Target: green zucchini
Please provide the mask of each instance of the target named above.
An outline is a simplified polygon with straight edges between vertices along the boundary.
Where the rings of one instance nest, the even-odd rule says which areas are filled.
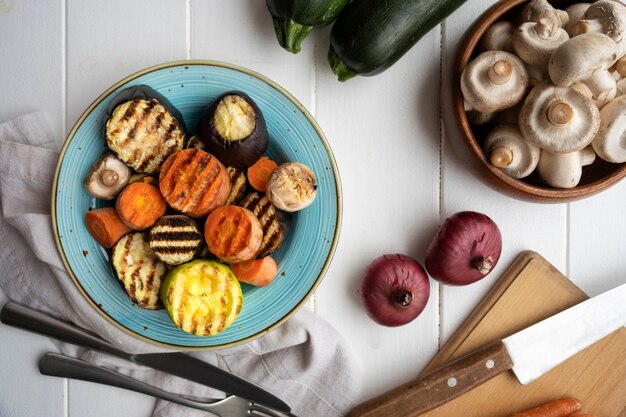
[[[290,52],[295,53],[299,52],[301,43],[315,27],[321,27],[330,24],[337,16],[341,10],[345,7],[349,0],[266,0],[268,9],[273,19],[274,27],[279,44],[285,49]]]
[[[404,55],[416,42],[467,0],[355,0],[345,7],[337,18],[331,32],[331,43],[328,55],[329,64],[340,81],[344,81],[357,75],[370,76],[383,72]]]

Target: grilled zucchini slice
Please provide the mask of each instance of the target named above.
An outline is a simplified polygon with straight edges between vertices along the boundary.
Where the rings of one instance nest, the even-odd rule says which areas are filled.
[[[243,296],[240,285],[229,267],[219,262],[204,260],[196,260],[176,267],[168,273],[161,288],[160,297],[173,323],[183,331],[199,336],[213,336],[228,328],[236,319],[243,305]]]
[[[155,310],[163,307],[159,298],[159,292],[162,281],[167,272],[167,265],[159,260],[150,249],[148,234],[139,232],[125,235],[114,245],[112,253],[112,263],[120,282],[131,300],[142,308]]]
[[[158,172],[164,161],[172,154],[182,149],[185,135],[177,119],[156,99],[147,99],[137,98],[125,102],[116,107],[106,123],[106,133],[107,145],[117,156],[121,160],[137,172],[150,174]]]
[[[157,220],[150,231],[149,238],[150,248],[157,257],[164,262],[171,265],[178,265],[192,260],[199,248],[202,241],[202,236],[195,221],[187,216],[181,215],[166,215]]]
[[[248,194],[240,204],[243,207],[249,210],[255,214],[261,223],[263,230],[263,238],[260,249],[256,256],[257,258],[261,258],[277,250],[280,246],[286,234],[279,217],[279,211],[274,207],[265,194],[260,193],[255,191]]]

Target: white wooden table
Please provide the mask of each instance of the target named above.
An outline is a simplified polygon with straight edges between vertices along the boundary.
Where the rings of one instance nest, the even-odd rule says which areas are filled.
[[[486,293],[506,266],[523,250],[531,249],[540,253],[591,296],[625,282],[626,258],[626,181],[590,199],[568,204],[543,205],[521,202],[488,188],[464,162],[465,148],[453,122],[448,93],[449,67],[460,39],[470,23],[494,1],[471,0],[426,36],[389,71],[372,78],[358,78],[339,84],[326,62],[330,29],[320,30],[304,42],[302,52],[295,56],[281,49],[275,39],[271,19],[263,0],[47,0],[0,0],[0,122],[37,109],[43,111],[60,145],[83,110],[107,87],[137,70],[163,62],[186,59],[206,59],[224,61],[253,69],[282,85],[310,110],[327,136],[338,163],[343,186],[344,212],[341,236],[332,265],[309,307],[331,322],[346,337],[362,368],[364,385],[363,400],[414,377]],[[416,321],[400,328],[384,328],[373,323],[362,310],[356,293],[360,274],[367,263],[383,253],[405,253],[423,262],[426,247],[443,219],[460,210],[476,210],[491,216],[501,228],[504,244],[502,259],[491,276],[471,286],[455,288],[433,284],[428,307]],[[149,416],[155,402],[152,398],[94,384],[44,377],[35,369],[39,355],[55,347],[50,341],[0,324],[0,416],[99,417],[123,415]],[[0,292],[0,303],[7,300]]]

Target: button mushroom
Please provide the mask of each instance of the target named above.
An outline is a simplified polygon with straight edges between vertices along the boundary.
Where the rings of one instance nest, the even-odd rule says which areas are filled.
[[[556,87],[548,82],[544,82],[534,87],[526,97],[519,116],[519,127],[525,139],[529,142],[544,149],[557,153],[567,153],[582,149],[590,143],[598,130],[600,123],[600,117],[598,109],[591,100],[570,88],[564,87]]]
[[[510,53],[502,51],[488,51],[482,53],[472,60],[464,69],[461,76],[461,87],[465,100],[470,107],[481,112],[496,112],[513,106],[521,100],[528,84],[528,75],[523,63],[519,58]]]
[[[553,153],[542,148],[537,169],[540,177],[547,185],[557,188],[573,188],[579,184],[582,174],[582,167],[593,163],[595,159],[595,154],[593,150],[588,147],[581,150],[563,154]]]
[[[552,20],[555,25],[561,27],[568,23],[569,19],[567,12],[566,11],[554,8],[547,0],[532,0],[522,9],[521,18],[522,23],[527,22],[537,22],[542,18],[548,18]]]
[[[601,120],[600,127],[592,143],[593,148],[599,157],[609,162],[616,163],[621,163],[626,162],[626,96],[622,95],[608,103],[600,112]]]
[[[576,91],[590,99],[591,99],[598,109],[601,109],[609,102],[616,97],[617,93],[617,87],[611,90],[607,97],[602,100],[594,100],[592,92],[589,89],[587,85],[581,82],[571,84],[570,88]]]
[[[626,50],[626,40],[624,35],[626,34],[626,7],[618,1],[608,0],[601,0],[592,4],[585,12],[582,18],[571,29],[572,35],[575,36],[585,33],[594,32],[605,34],[615,41],[622,52],[618,56],[623,55]]]
[[[105,200],[113,200],[117,195],[125,186],[128,182],[131,175],[131,169],[118,159],[112,153],[106,153],[93,164],[86,178],[85,183],[86,190],[93,196]]]
[[[513,125],[498,125],[487,136],[483,145],[485,152],[494,166],[500,169],[509,176],[516,178],[523,178],[531,174],[538,164],[540,153],[540,149],[525,140],[517,126]]]
[[[514,32],[512,42],[515,52],[525,64],[536,66],[547,66],[553,52],[556,48],[569,39],[569,36],[563,28],[556,26],[551,19],[545,17],[536,22],[526,22],[519,26]]]
[[[467,115],[470,122],[475,125],[484,125],[489,123],[494,120],[498,113],[494,112],[488,113],[483,112],[479,112],[475,110],[470,110]]]
[[[608,70],[617,57],[617,47],[614,41],[607,35],[591,32],[573,37],[562,44],[554,51],[548,65],[549,77],[556,86],[566,87],[581,81],[587,85],[591,91],[595,100],[604,100],[615,86],[615,81]]]
[[[481,38],[479,47],[482,51],[499,50],[509,52],[513,52],[512,43],[512,36],[515,28],[509,21],[500,21],[491,25],[485,32]]]
[[[570,36],[573,36],[572,30],[578,22],[582,19],[585,12],[590,7],[591,3],[576,3],[566,8],[565,11],[568,15],[568,20],[567,24],[562,27],[567,31]]]
[[[303,209],[308,206],[314,201],[317,189],[316,178],[314,172],[304,164],[296,162],[288,162],[280,165],[271,173],[267,183],[266,194],[271,203],[277,208],[284,211],[291,212],[297,211]]]

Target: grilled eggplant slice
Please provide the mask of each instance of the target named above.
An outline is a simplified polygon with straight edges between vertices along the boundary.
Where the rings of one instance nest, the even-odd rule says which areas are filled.
[[[185,136],[184,129],[177,118],[157,99],[133,98],[132,100],[124,101],[114,108],[105,125],[105,130],[107,145],[123,162],[138,172],[145,173],[156,173],[168,156],[183,148]]]
[[[199,248],[202,242],[202,236],[195,221],[187,216],[181,215],[167,215],[160,218],[153,226],[149,234],[149,240],[150,248],[157,257],[164,262],[170,265],[178,265],[192,260]]]
[[[206,152],[206,147],[204,143],[200,140],[199,136],[195,135],[193,135],[188,141],[186,147],[188,149],[196,149],[205,150]]]
[[[247,180],[244,170],[230,166],[227,169],[230,178],[231,186],[231,190],[225,205],[235,205],[241,201],[246,194],[247,188]]]
[[[261,258],[277,250],[280,246],[286,234],[281,223],[279,210],[276,209],[269,200],[266,195],[255,191],[247,195],[240,205],[254,213],[261,223],[263,230],[263,237],[261,245],[256,257]]]
[[[224,94],[207,107],[201,116],[197,128],[197,134],[207,147],[207,150],[213,154],[226,165],[241,168],[248,167],[258,160],[268,147],[269,139],[264,117],[255,102],[245,93],[234,91]]]
[[[161,288],[160,295],[165,308],[174,324],[184,331],[199,336],[213,336],[228,328],[236,319],[243,305],[243,296],[240,285],[229,267],[219,262],[203,260],[196,260],[176,267],[168,273]]]
[[[112,263],[120,282],[131,300],[141,308],[154,310],[163,308],[159,297],[159,293],[162,281],[167,273],[167,266],[155,256],[150,249],[148,233],[139,232],[124,235],[113,248],[112,255]]]
[[[160,170],[159,187],[164,198],[173,209],[194,218],[199,218],[204,216],[214,209],[225,204],[231,189],[229,175],[223,164],[209,153],[198,149],[185,149],[169,157]]]

